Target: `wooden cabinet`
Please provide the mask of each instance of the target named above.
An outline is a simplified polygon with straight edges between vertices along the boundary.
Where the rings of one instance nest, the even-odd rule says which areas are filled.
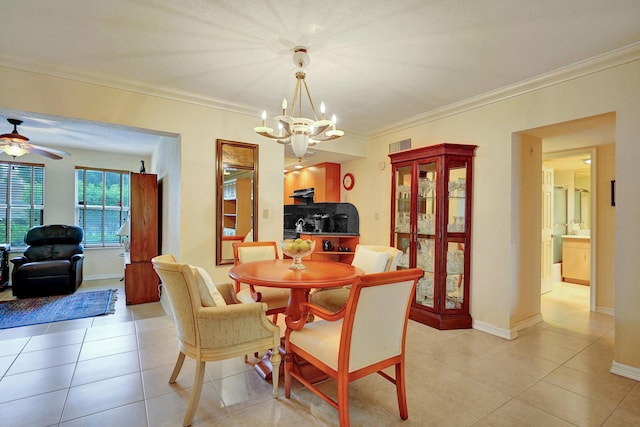
[[[253,184],[251,179],[236,179],[224,182],[223,207],[223,236],[245,236],[252,229],[252,188]]]
[[[390,244],[403,252],[397,268],[421,267],[425,275],[419,280],[409,318],[439,329],[471,328],[472,324],[469,308],[470,285],[469,280],[471,237],[472,162],[476,146],[447,143],[407,150],[390,154],[392,170],[391,219]]]
[[[588,285],[590,284],[590,238],[577,236],[563,236],[562,261],[562,273],[563,281],[573,283]]]
[[[138,304],[159,301],[159,278],[154,270],[150,260],[158,254],[158,193],[157,176],[153,174],[146,174],[130,173],[130,233],[129,237],[130,243],[130,252],[125,255],[125,292],[127,304]]]
[[[303,203],[300,199],[294,199],[289,197],[295,190],[307,188],[314,188],[314,203],[331,202],[340,202],[340,164],[326,162],[289,172],[285,173],[284,184],[284,204],[287,205],[299,203]]]
[[[355,248],[359,242],[359,235],[326,234],[300,234],[300,238],[312,240],[316,242],[314,251],[308,259],[320,261],[328,261],[341,262],[350,264],[353,260]],[[323,242],[326,240],[330,240],[333,245],[333,251],[325,251],[323,247]],[[348,250],[339,251],[340,246],[341,247]]]

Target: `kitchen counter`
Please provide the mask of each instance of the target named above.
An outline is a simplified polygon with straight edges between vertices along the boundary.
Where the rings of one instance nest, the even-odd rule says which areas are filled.
[[[359,236],[359,233],[336,232],[309,232],[305,231],[305,232],[299,234],[305,234],[317,236],[327,235],[328,236]]]
[[[305,231],[301,233],[296,233],[295,229],[284,229],[283,238],[298,238],[300,234],[310,235],[315,236],[327,236],[331,237],[338,236],[359,236],[359,233],[354,233],[332,232],[325,232]]]

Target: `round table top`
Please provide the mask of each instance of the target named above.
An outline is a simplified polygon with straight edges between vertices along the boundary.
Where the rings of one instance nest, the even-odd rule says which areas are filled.
[[[237,265],[231,268],[228,275],[235,280],[257,286],[262,286],[288,288],[319,288],[349,285],[358,276],[365,273],[359,268],[345,263],[322,261],[302,261],[306,268],[302,270],[292,270],[288,268],[294,260],[288,259],[271,260],[251,262]]]

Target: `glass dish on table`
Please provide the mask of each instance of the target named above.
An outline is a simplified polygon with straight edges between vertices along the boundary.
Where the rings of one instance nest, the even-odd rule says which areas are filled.
[[[299,239],[285,239],[281,244],[282,251],[286,256],[290,257],[294,260],[288,268],[294,270],[302,270],[306,268],[302,262],[302,258],[303,258],[309,255],[314,251],[316,242],[313,240]]]

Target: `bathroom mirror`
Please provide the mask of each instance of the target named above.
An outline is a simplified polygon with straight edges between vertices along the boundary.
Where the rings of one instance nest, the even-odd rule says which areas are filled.
[[[590,215],[591,209],[591,201],[590,188],[591,174],[589,169],[585,171],[575,171],[574,176],[574,183],[575,187],[574,192],[574,224],[580,224],[581,229],[589,230],[591,227]]]
[[[257,240],[258,233],[257,220],[258,160],[258,146],[254,144],[217,139],[217,210],[216,223],[217,227],[216,240],[216,265],[234,264],[232,242],[252,241]]]

